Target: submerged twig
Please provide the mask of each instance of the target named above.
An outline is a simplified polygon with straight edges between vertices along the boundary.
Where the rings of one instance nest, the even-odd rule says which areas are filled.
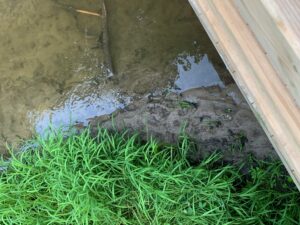
[[[102,0],[102,32],[100,36],[100,40],[102,45],[102,48],[104,56],[103,63],[104,69],[107,77],[111,77],[114,75],[113,68],[112,59],[110,51],[109,38],[108,22],[107,18],[108,18],[105,0]]]
[[[96,16],[100,17],[102,15],[99,13],[93,12],[85,10],[77,9],[75,9],[75,11],[80,13],[89,15]]]

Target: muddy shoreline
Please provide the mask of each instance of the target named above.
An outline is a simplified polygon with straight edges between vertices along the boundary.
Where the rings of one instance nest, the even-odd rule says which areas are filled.
[[[176,142],[183,127],[188,135],[197,142],[198,149],[193,157],[197,161],[201,154],[219,149],[238,158],[252,152],[260,158],[276,154],[245,101],[188,2],[180,0],[158,0],[154,2],[146,0],[134,0],[126,1],[114,0],[106,1],[105,10],[101,0],[94,1],[88,0],[84,2],[77,0],[31,0],[13,3],[4,0],[0,0],[0,17],[3,22],[1,39],[3,44],[0,48],[0,102],[2,106],[0,110],[0,153],[7,153],[6,143],[18,150],[19,144],[35,135],[42,135],[50,127],[67,129],[71,126],[84,127],[90,124],[94,130],[97,125],[113,129],[112,122],[113,116],[114,127],[119,130],[128,129],[135,132],[140,132],[144,138],[153,136],[161,141],[172,143]],[[103,13],[98,17],[91,17],[85,14],[77,13],[76,8]],[[109,71],[113,72],[113,76],[109,76]]]
[[[146,139],[152,136],[158,140],[167,143],[176,143],[183,129],[188,136],[196,143],[197,149],[192,156],[192,160],[197,161],[202,157],[214,151],[221,151],[226,159],[232,162],[242,162],[251,154],[260,159],[269,158],[277,158],[276,153],[269,141],[237,87],[233,84],[225,89],[221,89],[217,87],[193,89],[179,94],[177,93],[163,92],[154,94],[146,95],[135,100],[125,108],[109,115],[105,115],[91,119],[90,124],[91,128],[95,131],[98,126],[119,131],[124,130],[128,130],[132,133],[140,133],[142,138]]]

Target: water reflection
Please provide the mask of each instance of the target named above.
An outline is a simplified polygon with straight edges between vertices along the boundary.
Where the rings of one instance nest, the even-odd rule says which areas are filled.
[[[42,112],[38,111],[29,113],[29,117],[31,118],[32,124],[35,124],[35,130],[38,134],[43,135],[50,125],[54,129],[60,128],[61,129],[66,130],[75,125],[85,126],[88,125],[89,119],[98,116],[113,113],[115,110],[124,108],[130,101],[130,97],[125,96],[118,92],[112,89],[105,89],[100,86],[95,87],[95,84],[90,81],[79,85],[71,92],[69,97],[62,103],[52,109],[46,110]]]
[[[175,63],[177,67],[178,77],[175,83],[175,89],[181,92],[194,88],[203,87],[218,86],[224,88],[225,86],[216,70],[213,65],[209,60],[206,54],[202,56],[200,55],[191,55],[181,54],[176,58]]]

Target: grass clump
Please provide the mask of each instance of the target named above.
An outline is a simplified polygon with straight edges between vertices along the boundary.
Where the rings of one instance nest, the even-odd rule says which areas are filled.
[[[61,134],[51,135],[45,139],[37,139],[38,143],[34,149],[14,155],[0,178],[0,220],[2,224],[125,224],[276,224],[299,224],[300,208],[300,199],[298,191],[280,171],[282,166],[277,163],[259,163],[251,169],[249,175],[243,175],[238,168],[219,163],[220,157],[214,154],[204,160],[198,165],[192,167],[186,159],[190,144],[187,138],[183,139],[178,146],[162,145],[151,139],[146,143],[141,141],[137,135],[129,136],[125,133],[110,133],[106,130],[100,129],[96,136],[92,137],[88,130],[79,135],[75,135],[65,138]]]

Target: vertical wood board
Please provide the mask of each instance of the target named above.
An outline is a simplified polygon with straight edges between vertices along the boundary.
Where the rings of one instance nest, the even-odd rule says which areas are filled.
[[[234,0],[189,0],[196,13],[235,80],[276,150],[299,189],[300,189],[300,112],[293,96],[288,87],[282,79],[276,69],[271,62],[255,35],[243,18],[237,8]]]

